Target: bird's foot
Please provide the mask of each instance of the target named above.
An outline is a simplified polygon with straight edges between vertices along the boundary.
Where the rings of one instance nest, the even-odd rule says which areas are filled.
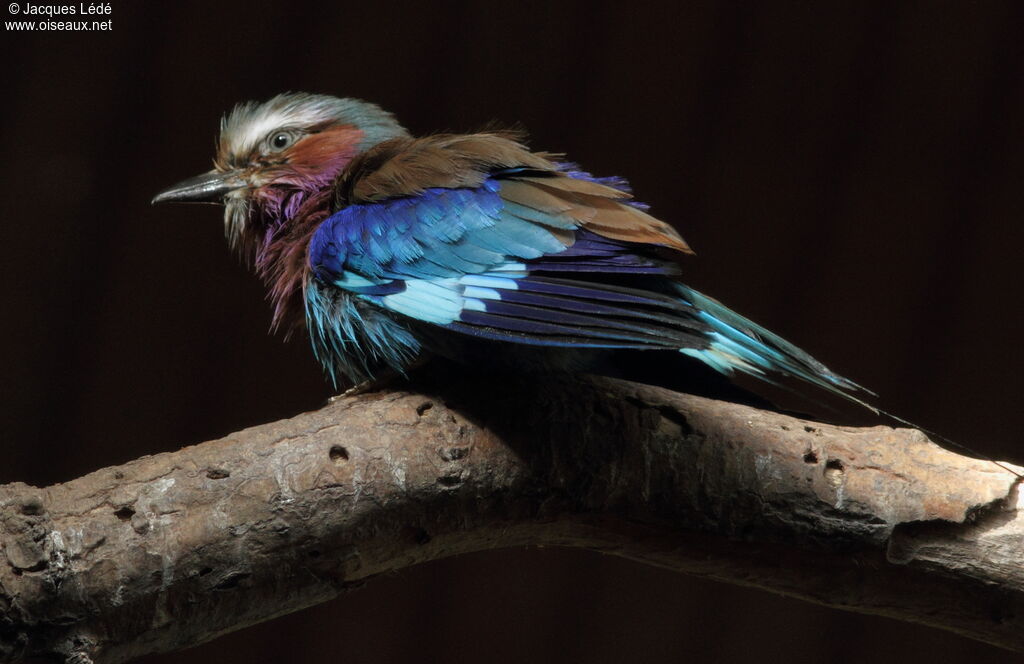
[[[328,399],[328,403],[332,404],[345,398],[366,394],[379,391],[389,386],[402,376],[399,373],[390,369],[386,369],[377,376],[358,383],[338,395],[333,396]]]

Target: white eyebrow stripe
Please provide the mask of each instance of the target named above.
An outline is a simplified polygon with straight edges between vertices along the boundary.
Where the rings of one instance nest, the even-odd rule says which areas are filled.
[[[243,154],[260,148],[260,144],[264,138],[276,129],[299,126],[315,122],[315,118],[298,118],[295,114],[276,113],[268,114],[242,126],[242,131],[237,137],[229,135],[229,140],[232,150],[235,154]]]
[[[244,125],[243,132],[237,139],[239,147],[243,147],[248,151],[253,148],[270,132],[282,124],[285,117],[278,115],[270,115],[261,118],[251,123]]]
[[[319,123],[324,120],[320,115],[299,109],[268,109],[258,107],[230,120],[223,134],[230,152],[235,155],[244,155],[258,149],[264,138],[278,128],[299,128]]]

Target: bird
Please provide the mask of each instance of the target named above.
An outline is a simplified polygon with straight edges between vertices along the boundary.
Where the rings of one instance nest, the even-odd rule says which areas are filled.
[[[560,154],[530,150],[521,131],[500,130],[413,136],[389,113],[369,101],[308,93],[283,93],[264,102],[241,102],[222,118],[213,169],[160,192],[152,203],[187,202],[223,204],[226,238],[264,280],[273,309],[273,328],[289,333],[305,329],[316,357],[330,381],[365,384],[387,374],[407,375],[416,364],[436,355],[474,367],[530,372],[588,371],[613,354],[636,350],[688,357],[725,376],[746,374],[771,383],[785,375],[864,405],[861,386],[836,373],[798,347],[682,282],[686,259],[694,252],[675,228],[651,214],[649,206],[636,200],[625,178],[594,176]]]

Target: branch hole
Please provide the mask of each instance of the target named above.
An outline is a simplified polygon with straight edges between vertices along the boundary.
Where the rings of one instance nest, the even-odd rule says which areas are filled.
[[[839,472],[844,472],[845,468],[843,464],[840,460],[836,459],[831,459],[826,462],[826,470],[831,470]]]
[[[217,480],[224,479],[230,477],[230,472],[224,469],[217,468],[213,468],[208,470],[206,474],[207,477],[212,480]]]
[[[128,521],[135,515],[135,511],[132,507],[128,506],[123,506],[115,511],[114,514],[119,520],[124,522]]]
[[[337,445],[333,445],[329,451],[329,456],[332,461],[337,464],[349,459],[349,453],[343,446]]]
[[[815,464],[819,461],[817,454],[812,450],[808,450],[803,456],[803,462],[810,464]]]
[[[817,430],[813,427],[809,426],[805,426],[803,427],[805,432],[812,433],[816,431]]]
[[[20,506],[20,513],[27,516],[35,516],[43,514],[45,510],[41,499],[35,495],[24,500],[24,501]]]
[[[454,487],[459,486],[462,482],[462,478],[458,475],[445,475],[438,477],[437,482],[443,486],[448,487]]]
[[[214,570],[210,567],[203,567],[203,568],[199,570],[198,575],[201,576],[205,576],[211,573]]]
[[[423,416],[423,414],[432,408],[434,404],[430,400],[422,403],[416,407],[416,412],[418,416]]]
[[[825,480],[834,487],[838,488],[844,482],[844,465],[839,459],[829,459],[826,463],[824,473]]]

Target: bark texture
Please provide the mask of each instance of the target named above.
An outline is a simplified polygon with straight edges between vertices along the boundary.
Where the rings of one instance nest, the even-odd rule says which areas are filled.
[[[917,430],[837,427],[625,382],[590,379],[554,384],[449,382],[341,399],[321,409],[174,452],[147,457],[43,489],[16,483],[0,486],[0,662],[45,655],[76,662],[121,662],[144,654],[185,648],[229,631],[336,597],[376,574],[457,553],[524,545],[585,547],[684,572],[755,586],[820,603],[928,624],[1024,652],[1024,521],[1019,510],[1016,478],[991,463],[943,451]]]

